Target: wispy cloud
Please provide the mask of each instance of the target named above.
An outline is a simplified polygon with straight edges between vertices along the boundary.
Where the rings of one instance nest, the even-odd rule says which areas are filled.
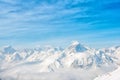
[[[101,31],[101,29],[103,29],[107,32],[109,31],[110,33],[112,30],[116,30],[118,31],[120,29],[115,29],[118,28],[119,26],[119,20],[120,16],[115,12],[120,12],[119,0],[102,1],[94,0],[48,0],[32,0],[34,1],[28,0],[16,0],[18,1],[12,0],[0,0],[0,41],[9,40],[14,38],[14,41],[19,42],[19,40],[27,40],[24,42],[34,41],[32,42],[39,41],[45,37],[46,40],[53,39],[56,37],[60,38],[69,37],[75,38],[75,35],[77,38],[79,34],[80,35],[79,38],[80,39],[86,40],[80,36],[84,36],[89,37],[85,35],[95,35],[99,37],[99,35],[97,32],[97,31]],[[108,26],[110,26],[110,30],[107,30]],[[88,34],[87,30],[88,31],[91,30]],[[104,33],[103,35],[108,34],[106,33]],[[113,27],[117,27],[115,28],[111,28]],[[120,34],[119,32],[116,34]],[[113,23],[113,24],[111,23],[112,21]],[[90,38],[95,38],[93,37],[92,37]],[[112,10],[117,10],[115,11]]]

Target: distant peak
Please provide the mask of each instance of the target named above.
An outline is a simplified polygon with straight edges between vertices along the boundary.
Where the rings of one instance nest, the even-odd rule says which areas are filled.
[[[12,46],[11,45],[7,45],[2,48],[12,48]]]
[[[83,44],[78,41],[72,41],[71,47],[72,46],[80,46],[85,47]]]
[[[76,45],[80,44],[79,41],[72,41],[72,45]]]
[[[69,48],[68,46],[69,51],[70,50],[72,50],[72,52],[83,52],[87,50],[88,50],[88,48],[80,43],[79,41],[72,41],[72,43]]]
[[[4,46],[3,51],[3,52],[7,54],[10,53],[8,54],[13,53],[16,51],[14,48],[13,49],[11,45],[7,45],[9,46]]]

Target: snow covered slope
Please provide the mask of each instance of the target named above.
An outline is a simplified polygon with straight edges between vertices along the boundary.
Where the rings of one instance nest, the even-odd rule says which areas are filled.
[[[100,76],[93,80],[120,80],[120,66],[118,69],[112,72],[106,74],[102,76]]]

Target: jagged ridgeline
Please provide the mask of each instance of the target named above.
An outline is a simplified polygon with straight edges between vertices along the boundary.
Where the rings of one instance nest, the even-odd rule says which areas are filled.
[[[5,46],[0,52],[0,71],[3,73],[0,73],[2,77],[16,75],[16,76],[21,75],[27,73],[33,73],[50,72],[54,72],[65,69],[72,69],[87,70],[92,70],[101,72],[105,72],[110,71],[115,69],[119,66],[120,62],[120,48],[119,46],[115,47],[100,49],[95,49],[85,46],[77,41],[73,41],[72,44],[65,48],[57,47],[47,46],[34,48],[30,49],[31,48],[20,49],[16,49],[11,46]],[[9,73],[11,74],[6,74]]]

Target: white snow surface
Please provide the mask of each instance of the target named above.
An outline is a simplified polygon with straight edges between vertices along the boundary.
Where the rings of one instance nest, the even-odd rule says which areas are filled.
[[[105,80],[107,76],[108,80],[117,80],[119,79],[109,78],[108,77],[115,77],[117,73],[120,73],[119,64],[120,66],[120,48],[119,46],[115,47],[100,49],[95,49],[85,46],[77,41],[73,41],[72,44],[65,48],[64,49],[60,47],[55,48],[51,46],[47,46],[34,48],[30,49],[28,48],[20,50],[21,49],[16,49],[11,46],[7,46],[3,48],[0,52],[0,79],[3,80],[95,80]],[[109,73],[113,75],[111,76],[107,75],[106,74]]]
[[[112,72],[110,72],[98,77],[95,79],[93,80],[120,80],[120,66],[118,69]]]

